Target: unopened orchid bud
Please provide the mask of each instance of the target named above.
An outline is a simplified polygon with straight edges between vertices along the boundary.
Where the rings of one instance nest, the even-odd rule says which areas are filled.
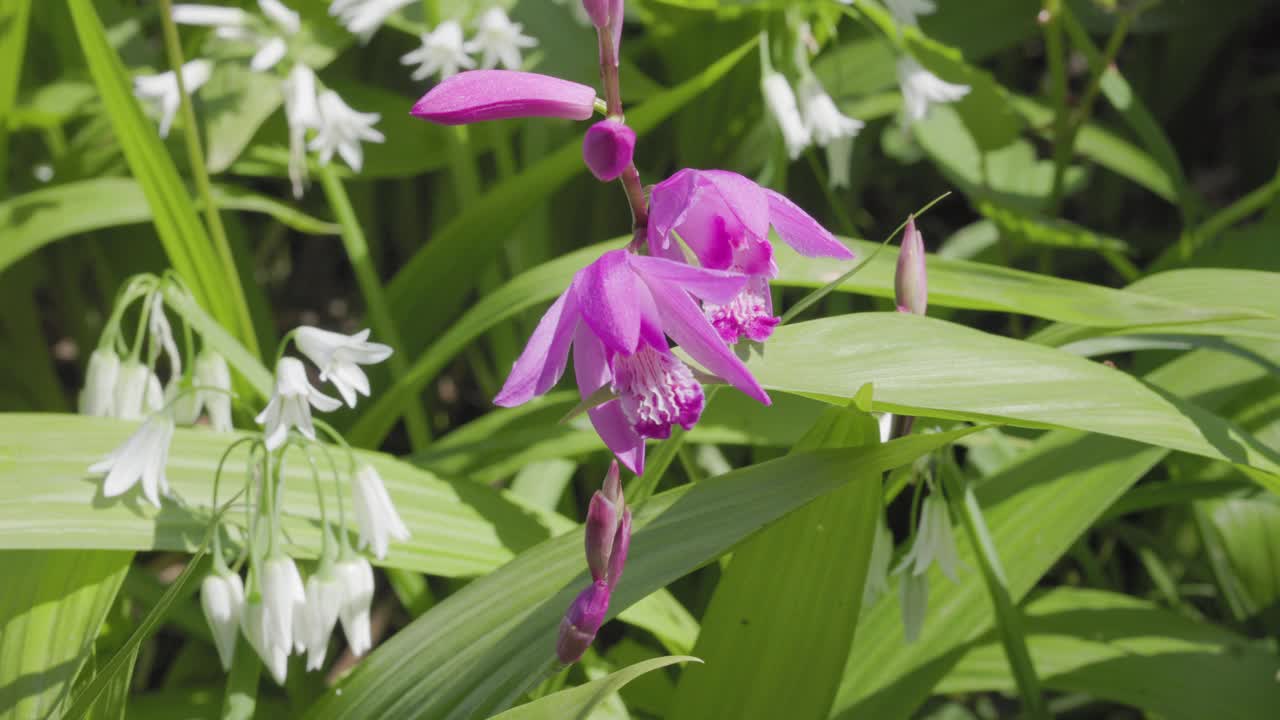
[[[579,660],[592,643],[607,614],[611,591],[606,582],[600,581],[594,583],[577,596],[561,622],[556,650],[557,657],[562,664],[569,665]]]
[[[463,72],[446,79],[434,87],[415,104],[410,114],[438,124],[457,125],[484,121],[528,117],[550,117],[577,120],[588,120],[594,112],[596,96],[595,90],[585,85],[541,74],[506,70],[478,70]]]
[[[631,522],[632,516],[629,509],[624,509],[621,520],[616,530],[608,565],[607,583],[611,591],[616,587],[622,575],[627,557],[631,535]]]
[[[619,521],[625,508],[625,503],[622,492],[618,464],[614,460],[602,485],[602,489],[593,494],[589,507],[585,528],[585,545],[587,560],[594,581],[607,580],[611,564],[611,557],[615,547],[615,541],[619,528]]]
[[[609,26],[611,5],[613,4],[613,0],[582,0],[582,4],[592,24],[598,29],[603,30]]]
[[[587,132],[584,140],[583,151],[584,160],[588,168],[597,179],[603,182],[610,182],[616,179],[631,165],[637,136],[634,131],[622,122],[612,119],[606,119],[595,124]]]
[[[920,315],[926,314],[928,296],[927,283],[926,256],[922,235],[915,226],[914,217],[910,217],[906,227],[898,259],[895,278],[895,292],[898,311]]]

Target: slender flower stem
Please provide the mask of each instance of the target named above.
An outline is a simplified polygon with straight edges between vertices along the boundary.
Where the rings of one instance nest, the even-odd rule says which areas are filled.
[[[1066,171],[1070,163],[1074,135],[1071,131],[1069,109],[1067,105],[1068,87],[1061,17],[1061,0],[1045,0],[1042,11],[1045,39],[1045,50],[1050,72],[1050,91],[1054,113],[1054,173],[1049,205],[1051,214],[1056,214],[1061,204],[1064,188]]]
[[[599,50],[601,77],[605,95],[606,111],[608,116],[621,122],[624,118],[620,84],[618,48],[614,44],[612,27],[598,29]],[[633,162],[624,171],[620,178],[632,213],[633,223],[633,237],[630,247],[633,251],[637,251],[647,242],[648,207],[639,173]],[[610,24],[620,22],[622,18],[612,18]]]
[[[344,186],[331,164],[321,168],[319,173],[328,201],[341,227],[341,235],[365,302],[370,321],[375,331],[399,352],[392,354],[388,361],[392,376],[397,381],[403,379],[409,369],[403,350],[404,346],[395,323],[383,288],[369,251],[368,244]],[[429,424],[421,404],[417,402],[406,405],[404,416],[411,444],[415,450],[420,450],[432,441]]]
[[[222,272],[222,278],[227,284],[237,321],[240,326],[238,336],[255,358],[260,352],[252,319],[246,301],[239,274],[218,209],[213,197],[195,115],[184,81],[182,71],[184,60],[176,26],[172,17],[172,0],[160,0],[160,11],[167,54],[179,90],[180,110],[185,128],[183,135],[186,145],[190,168],[197,190],[202,200],[209,233],[214,245]]]

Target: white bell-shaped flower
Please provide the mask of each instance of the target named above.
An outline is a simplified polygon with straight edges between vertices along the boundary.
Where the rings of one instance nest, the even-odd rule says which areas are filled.
[[[174,421],[165,412],[152,416],[121,445],[111,452],[106,458],[90,467],[88,472],[96,474],[106,473],[102,489],[104,497],[117,497],[140,483],[144,497],[156,507],[160,507],[160,496],[168,493],[169,489],[165,472],[170,445],[174,430]]]
[[[920,121],[926,117],[932,104],[956,102],[966,96],[971,91],[969,86],[946,82],[924,68],[913,57],[905,56],[898,61],[897,68],[898,79],[903,97],[903,105],[905,116],[908,122]]]
[[[263,563],[260,576],[262,601],[269,621],[267,628],[272,645],[290,649],[294,647],[293,633],[296,614],[304,611],[306,600],[305,588],[300,574],[294,561],[285,555],[277,555]]]
[[[134,77],[133,86],[134,95],[153,110],[159,117],[159,134],[163,137],[167,137],[180,105],[181,98],[176,75],[171,71],[158,74]],[[187,93],[193,94],[207,82],[212,73],[213,65],[209,60],[197,59],[185,63],[182,67],[182,79]]]
[[[243,582],[239,575],[225,570],[210,574],[202,582],[200,596],[202,608],[210,629],[224,671],[229,671],[232,663],[245,602]]]
[[[390,16],[416,0],[333,0],[329,7],[329,14],[334,17],[350,32],[366,43]]]
[[[950,517],[946,501],[942,495],[935,492],[926,497],[922,504],[918,529],[911,548],[902,559],[899,569],[908,571],[912,574],[921,575],[925,574],[932,563],[936,562],[945,575],[954,582],[958,580],[957,571],[959,564]]]
[[[331,568],[322,570],[308,579],[306,585],[306,604],[301,616],[305,618],[303,635],[301,641],[307,655],[307,670],[317,670],[323,666],[331,635],[337,623],[345,598],[344,586],[336,573]],[[299,638],[295,638],[295,648],[299,643]]]
[[[486,11],[476,23],[476,35],[464,46],[468,52],[482,54],[481,66],[486,69],[497,67],[499,64],[508,69],[519,70],[522,64],[522,50],[538,46],[538,41],[534,38],[523,34],[523,25],[511,21],[504,10],[499,7],[493,7]]]
[[[357,393],[367,396],[371,393],[368,379],[360,365],[368,365],[383,362],[392,355],[394,349],[384,344],[368,342],[370,332],[367,328],[351,336],[307,326],[297,328],[295,336],[298,349],[318,367],[321,380],[332,383],[349,406],[355,408]]]
[[[386,490],[384,483],[378,472],[372,466],[363,465],[356,473],[353,483],[354,507],[359,534],[359,545],[361,549],[368,547],[377,559],[385,558],[390,538],[402,542],[409,539],[410,533],[400,517]]]
[[[916,641],[923,626],[927,610],[928,588],[928,576],[906,573],[900,581],[900,605],[903,624],[905,642],[909,644]]]
[[[798,90],[799,104],[805,127],[815,144],[824,147],[837,140],[855,137],[864,126],[862,122],[843,114],[815,76],[808,72],[800,81]]]
[[[264,426],[265,443],[268,449],[273,451],[285,444],[290,428],[296,428],[307,438],[314,440],[316,436],[310,413],[312,406],[323,412],[331,412],[341,406],[341,402],[320,392],[311,385],[307,377],[305,366],[297,358],[285,357],[277,364],[277,379],[275,392],[267,406],[255,419],[258,424]]]
[[[241,622],[241,630],[277,684],[284,685],[287,678],[288,659],[291,649],[289,645],[278,644],[278,633],[273,631],[271,618],[264,601],[250,601],[245,604]]]
[[[109,417],[113,415],[114,396],[122,360],[110,346],[94,349],[87,364],[84,386],[79,395],[78,404],[79,414],[101,417]]]
[[[336,151],[354,171],[359,172],[363,163],[362,141],[381,143],[385,140],[383,135],[372,127],[381,119],[379,113],[363,113],[356,111],[346,104],[337,93],[331,90],[326,90],[318,96],[317,101],[322,122],[308,148],[318,152],[320,165],[327,165]]]
[[[213,28],[216,36],[223,39],[245,41],[253,44],[257,49],[250,61],[250,68],[257,72],[264,72],[274,67],[286,56],[288,50],[287,37],[296,34],[301,26],[300,15],[278,0],[258,0],[259,9],[270,23],[270,28],[239,8],[204,5],[182,4],[174,6],[172,16],[176,23],[209,27]]]
[[[114,417],[127,420],[139,420],[164,406],[164,391],[157,376],[146,366],[134,360],[127,360],[119,367],[112,405]]]
[[[765,73],[762,82],[762,90],[766,106],[782,133],[789,157],[794,161],[810,144],[812,139],[798,108],[796,97],[788,81],[781,73],[770,71]]]
[[[442,79],[448,78],[461,70],[475,68],[475,60],[470,56],[463,39],[463,29],[457,21],[450,20],[440,23],[433,31],[420,35],[421,45],[400,58],[401,64],[408,66],[418,65],[410,77],[415,80],[423,80],[437,74]]]
[[[352,556],[338,562],[334,570],[343,588],[343,602],[339,615],[348,644],[353,655],[361,656],[371,648],[370,610],[375,589],[373,571],[368,561],[361,556]]]
[[[234,429],[232,419],[231,376],[229,367],[223,355],[205,347],[197,357],[194,366],[194,377],[197,388],[195,394],[198,409],[202,409],[208,415],[211,427],[220,432],[229,432]]]
[[[301,198],[307,177],[306,150],[306,133],[308,129],[318,130],[322,122],[317,98],[316,79],[313,69],[302,63],[295,63],[283,85],[285,113],[289,132],[289,174],[294,196]]]

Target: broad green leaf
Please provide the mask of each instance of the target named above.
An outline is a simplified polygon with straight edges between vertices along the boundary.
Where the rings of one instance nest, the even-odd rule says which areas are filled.
[[[1276,656],[1246,638],[1204,622],[1198,622],[1123,594],[1088,589],[1058,588],[1028,604],[1028,644],[1048,688],[1121,703],[1169,720],[1201,720],[1205,718],[1265,718],[1280,702],[1280,684],[1275,683]],[[1007,692],[1013,687],[1003,658],[996,644],[979,641],[936,688],[941,693]]]
[[[594,681],[547,696],[496,715],[492,720],[586,720],[594,708],[610,694],[616,692],[633,680],[644,674],[680,662],[702,662],[698,658],[689,656],[668,656],[641,662]]]
[[[157,511],[133,492],[115,500],[101,497],[100,480],[85,470],[127,438],[136,424],[78,416],[5,414],[0,417],[0,549],[100,549],[193,551],[202,541],[210,520],[209,508],[214,470],[228,445],[244,435],[179,428],[170,451],[167,478],[180,502],[167,502]],[[513,554],[546,538],[550,533],[533,517],[488,488],[467,482],[450,483],[384,455],[360,452],[357,458],[376,467],[412,536],[408,542],[394,543],[382,564],[444,576],[469,576],[485,573],[509,560]],[[309,469],[302,459],[287,465],[284,526],[291,543],[290,551],[301,557],[315,557],[320,547],[319,510]],[[246,483],[243,454],[232,457],[223,470],[223,502]],[[322,478],[331,517],[337,506],[331,477]],[[243,521],[243,510],[229,512],[225,521],[238,531]],[[77,438],[71,447],[65,438]],[[345,458],[335,458],[342,468]]]
[[[1124,372],[1050,348],[988,334],[959,325],[902,313],[864,313],[779,327],[764,353],[748,362],[757,379],[769,390],[848,400],[865,384],[875,384],[876,409],[905,414],[985,421],[995,420],[1030,427],[1062,427],[1115,436],[1253,467],[1274,475],[1280,472],[1276,453],[1234,425],[1188,402],[1158,393]]]
[[[1228,556],[1232,569],[1246,592],[1250,611],[1255,613],[1280,601],[1280,551],[1275,542],[1280,536],[1280,507],[1273,494],[1255,498],[1228,498],[1208,503],[1208,514]]]
[[[379,716],[405,718],[472,718],[509,707],[553,660],[557,628],[566,608],[588,580],[582,557],[581,530],[548,541],[525,552],[503,568],[466,586],[391,638],[308,711],[307,717],[331,719]],[[626,570],[613,597],[613,613],[715,558],[768,523],[851,480],[847,468],[857,463],[870,474],[913,461],[916,457],[965,433],[961,431],[908,438],[882,446],[805,453],[739,470],[658,495],[635,508],[634,534]]]
[[[581,157],[581,138],[576,138],[552,154],[495,187],[464,209],[460,215],[438,232],[394,277],[388,290],[398,326],[405,332],[406,351],[415,352],[426,344],[425,340],[441,332],[465,304],[466,294],[499,248],[530,210],[550,194],[585,169]],[[756,45],[753,39],[692,78],[653,97],[627,115],[628,125],[642,137],[733,69]]]
[[[76,550],[72,551],[7,550],[0,553],[0,576],[5,578],[6,588],[0,595],[0,718],[17,720],[61,716],[75,678],[87,656],[128,569],[133,552]],[[28,492],[20,505],[21,512],[30,515],[42,508],[32,503]]]
[[[47,244],[69,236],[104,228],[148,222],[153,217],[144,190],[134,179],[103,177],[44,188],[11,198],[0,204],[0,227],[5,227],[5,242],[0,248],[0,271]],[[293,229],[310,234],[336,234],[337,226],[310,216],[276,199],[234,186],[214,185],[214,196],[220,207],[226,210],[239,210],[267,214]]]
[[[687,668],[681,675],[671,715],[672,720],[720,717],[773,719],[782,717],[821,718],[828,715],[852,644],[878,518],[882,511],[880,475],[851,464],[846,471],[855,480],[794,512],[737,547],[728,566],[724,569],[703,619],[694,653],[706,660],[705,666]],[[829,408],[791,452],[874,444],[879,442],[879,426],[871,416],[852,408]]]
[[[1015,601],[1026,595],[1041,577],[1118,498],[1169,453],[1165,450],[1114,438],[1071,431],[1054,431],[1037,440],[1029,451],[985,482],[977,493],[995,545],[1005,563],[1009,590]],[[989,599],[977,572],[963,574],[959,586],[952,586],[936,568],[929,576],[929,585],[946,591],[934,594],[919,640],[908,646],[903,641],[896,586],[863,617],[832,717],[844,720],[866,717],[903,717],[910,714],[965,652],[964,645],[993,628]],[[1255,365],[1235,357],[1197,350],[1166,365],[1146,377],[1147,382],[1214,409],[1266,373]],[[961,559],[974,568],[968,545],[960,545]]]

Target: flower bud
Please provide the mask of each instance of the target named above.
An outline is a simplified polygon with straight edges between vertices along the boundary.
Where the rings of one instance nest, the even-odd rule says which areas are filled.
[[[607,582],[611,591],[615,588],[622,575],[628,553],[631,534],[631,522],[632,516],[629,509],[624,509],[621,520],[616,531],[609,560]]]
[[[619,521],[625,506],[617,462],[613,461],[602,485],[602,489],[593,494],[589,507],[585,528],[585,547],[588,565],[594,582],[608,579],[616,539],[619,529]]]
[[[926,255],[922,236],[915,226],[914,217],[910,217],[906,227],[897,263],[895,281],[895,292],[898,311],[920,315],[926,314],[928,293],[927,285]]]
[[[610,15],[611,5],[613,5],[613,0],[582,0],[582,4],[592,24],[598,29],[602,30],[608,27],[611,19]]]
[[[607,614],[611,591],[606,582],[600,581],[594,583],[578,595],[566,613],[560,626],[556,650],[557,657],[562,664],[569,665],[579,660],[592,643]]]
[[[113,349],[107,347],[94,350],[89,359],[83,388],[79,396],[79,412],[85,415],[105,417],[111,416],[116,385],[122,361]]]
[[[477,70],[460,73],[446,79],[434,87],[415,104],[410,114],[438,124],[455,125],[484,121],[526,117],[551,117],[579,120],[589,119],[594,111],[595,90],[585,85],[541,74],[506,70]]]
[[[623,123],[612,119],[607,119],[594,124],[586,134],[583,147],[583,157],[588,168],[597,179],[603,182],[609,182],[615,180],[631,165],[637,136],[634,131]]]

